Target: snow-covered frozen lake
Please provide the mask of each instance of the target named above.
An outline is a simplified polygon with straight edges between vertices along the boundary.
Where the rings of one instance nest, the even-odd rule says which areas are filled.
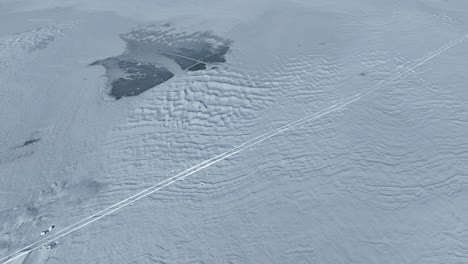
[[[0,263],[32,264],[45,263],[300,263],[413,264],[468,263],[468,2],[464,0],[265,0],[207,1],[25,0],[0,0]]]

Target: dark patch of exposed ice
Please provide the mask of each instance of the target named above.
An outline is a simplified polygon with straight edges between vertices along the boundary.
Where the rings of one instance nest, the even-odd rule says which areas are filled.
[[[183,33],[175,33],[174,29],[169,28],[168,23],[156,30],[154,26],[138,29],[120,36],[126,43],[126,49],[123,54],[94,62],[90,65],[102,65],[106,70],[106,75],[110,88],[109,94],[114,98],[119,99],[125,97],[138,95],[174,77],[175,73],[171,70],[171,66],[167,65],[167,60],[175,62],[175,66],[187,71],[197,71],[206,69],[209,66],[214,67],[218,64],[226,62],[225,56],[230,48],[231,41],[224,39],[209,32]]]
[[[110,58],[102,61],[97,61],[92,65],[103,65],[108,71],[112,71],[112,67],[117,67],[124,72],[124,76],[109,80],[112,87],[110,93],[110,95],[117,99],[121,99],[122,97],[135,96],[140,94],[168,80],[174,76],[174,74],[164,67],[158,67],[150,63],[146,63],[127,61],[120,61],[117,59]]]
[[[28,145],[33,144],[41,140],[41,138],[35,138],[33,139],[32,139],[25,141],[21,147],[24,147]]]

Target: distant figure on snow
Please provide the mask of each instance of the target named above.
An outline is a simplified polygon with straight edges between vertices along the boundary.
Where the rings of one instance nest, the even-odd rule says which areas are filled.
[[[53,242],[49,244],[45,247],[48,249],[49,249],[49,250],[54,248],[58,246],[58,242]]]
[[[53,224],[52,226],[51,226],[46,230],[42,231],[40,235],[42,236],[47,234],[52,231],[55,227]]]

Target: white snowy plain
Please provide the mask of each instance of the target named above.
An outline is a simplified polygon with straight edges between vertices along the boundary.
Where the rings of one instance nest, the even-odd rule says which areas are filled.
[[[468,74],[468,2],[463,0],[332,0],[144,1],[0,0],[0,263],[346,263],[373,264],[468,263]],[[88,66],[94,61],[124,53],[126,43],[118,36],[140,26],[166,24],[182,32],[210,31],[233,42],[225,63],[214,69],[180,73],[167,82],[136,96],[116,101],[109,97],[104,68]],[[39,234],[54,224],[55,228],[43,236]]]

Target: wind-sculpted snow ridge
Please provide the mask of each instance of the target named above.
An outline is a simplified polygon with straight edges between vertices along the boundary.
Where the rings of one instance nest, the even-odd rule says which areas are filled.
[[[57,247],[57,243],[51,245],[42,241],[51,239],[56,240],[87,226],[129,205],[185,178],[199,171],[231,157],[252,147],[257,146],[275,136],[282,135],[284,132],[324,118],[341,118],[333,115],[348,107],[365,96],[369,96],[384,85],[398,80],[456,45],[462,43],[468,36],[467,34],[430,53],[406,68],[397,72],[373,86],[351,97],[334,104],[315,113],[255,137],[229,150],[162,181],[79,221],[44,239],[30,245],[0,260],[9,263],[18,258],[42,247],[52,248]],[[229,208],[229,204],[236,204],[236,208],[248,206],[250,210],[262,210],[261,207],[252,206],[248,198],[251,190],[247,192],[251,185],[254,185],[253,193],[259,192],[268,193],[268,188],[262,176],[245,178],[242,169],[229,178],[221,181],[212,180],[199,184],[206,189],[203,193],[195,184],[176,185],[173,191],[160,193],[166,197],[162,201],[171,199],[171,197],[185,197],[190,201],[195,203],[207,201],[203,197],[196,199],[191,196],[198,195],[209,195],[220,198],[225,206],[218,215],[228,215],[233,208]],[[282,156],[276,157],[269,152],[268,157],[262,157],[267,152],[257,151],[258,156],[245,155],[251,156],[247,163],[264,160],[262,164],[255,166],[247,166],[249,173],[254,172],[259,175],[265,175],[265,171],[274,172],[284,165],[291,166],[287,163],[299,162],[287,177],[276,177],[266,183],[276,185],[296,183],[300,185],[311,178],[298,178],[293,170],[302,169],[301,172],[314,173],[310,166],[301,167],[301,161],[305,156],[310,161],[317,157],[323,161],[329,161],[335,158],[335,154],[327,158],[327,147],[321,148],[322,154],[310,156],[309,145],[294,144],[295,156],[284,159]],[[338,198],[342,192],[355,191],[349,189],[350,185],[345,182],[354,166],[348,169],[342,168],[347,165],[340,163],[338,169],[336,161],[330,164],[317,168],[325,181],[324,185],[335,185],[335,193],[327,192],[323,193],[317,192],[313,195],[326,195]],[[344,136],[336,133],[348,132],[348,126],[336,130],[337,122],[329,123],[325,122],[326,125],[317,130],[313,130],[313,134],[324,133],[329,138]],[[450,181],[455,177],[449,177],[452,179],[416,186],[431,191],[427,194],[430,196],[433,189],[441,189],[444,194],[444,182],[452,183],[457,181]],[[308,246],[290,248],[284,251],[294,253],[298,250],[304,254],[310,254],[320,245],[316,244],[312,247]],[[399,199],[406,198],[406,193],[397,188],[393,191],[398,203],[412,201]],[[281,153],[281,148],[289,149],[291,146],[290,142],[283,146],[280,141],[275,143],[275,150]],[[301,199],[296,191],[292,192],[290,188],[285,195],[287,197],[296,195],[292,202],[296,203]],[[292,228],[300,230],[302,226],[308,219],[301,218]],[[292,221],[283,215],[276,218],[281,222]],[[267,206],[275,204],[273,195],[271,200],[266,198]],[[207,222],[218,221],[218,218],[204,218]],[[303,129],[299,129],[299,137],[302,137]],[[236,193],[236,197],[230,197],[228,193]],[[346,188],[340,189],[343,180]],[[142,158],[141,153],[136,152],[137,157]],[[139,181],[146,179],[140,175]],[[392,196],[388,191],[384,196]],[[283,206],[289,206],[289,202],[285,202]],[[377,195],[380,195],[380,190],[376,189]],[[394,154],[389,154],[396,157],[402,155]],[[256,182],[263,182],[264,184],[253,184]],[[137,167],[145,165],[136,163]],[[346,151],[341,155],[348,155]],[[364,194],[358,198],[365,198]],[[389,185],[387,190],[392,191]],[[387,147],[393,145],[386,143]],[[128,144],[123,146],[128,149]],[[292,136],[292,142],[296,142]],[[203,209],[206,205],[198,208]],[[128,186],[124,188],[129,191]],[[382,209],[386,207],[378,206]]]
[[[232,1],[226,2],[148,1],[133,3],[103,0],[80,6],[76,14],[65,19],[54,8],[36,17],[36,11],[24,13],[33,22],[20,25],[22,29],[35,28],[34,21],[41,21],[42,25],[73,20],[82,23],[45,49],[28,52],[26,58],[18,61],[22,71],[11,70],[1,106],[0,148],[0,263],[279,263],[384,263],[466,263],[468,219],[467,189],[468,119],[466,61],[467,4],[459,1],[425,1],[383,0],[377,5],[368,0],[292,1]],[[88,65],[97,60],[118,64],[120,58],[132,78],[141,73],[139,81],[155,81],[151,76],[161,66],[174,73],[173,77],[129,99],[107,100],[109,77],[125,78],[125,73]],[[175,47],[190,48],[201,33],[181,32],[203,32],[233,40],[223,62],[207,63],[199,57],[182,55]],[[119,37],[133,31],[137,39],[132,54],[126,53],[128,42]],[[147,49],[155,50],[155,42],[174,48],[149,57]],[[111,4],[112,12],[99,11]],[[155,27],[137,26],[158,23]],[[185,66],[192,62],[194,71]]]

